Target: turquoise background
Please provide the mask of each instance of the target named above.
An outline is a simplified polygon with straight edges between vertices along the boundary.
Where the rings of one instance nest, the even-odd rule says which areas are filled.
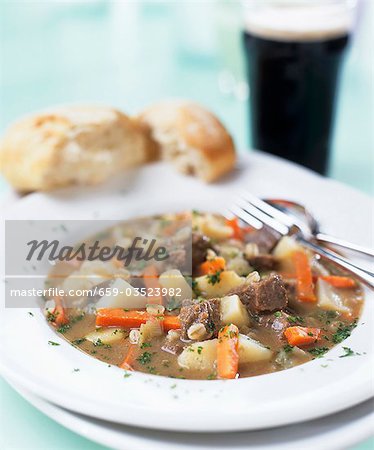
[[[247,108],[248,89],[245,82],[240,36],[242,18],[240,2],[231,1],[197,2],[92,1],[83,3],[75,2],[0,1],[0,133],[14,120],[25,113],[55,104],[78,102],[110,104],[130,113],[135,113],[148,104],[166,97],[183,97],[197,100],[216,111],[232,132],[240,151],[248,151]],[[346,59],[340,87],[330,176],[368,193],[373,193],[374,102],[373,71],[373,18],[374,0],[361,1],[358,25]],[[40,413],[27,403],[4,382],[0,381],[1,406],[0,449],[96,449],[103,448],[65,429]],[[374,444],[373,439],[355,448],[362,450],[372,449]]]

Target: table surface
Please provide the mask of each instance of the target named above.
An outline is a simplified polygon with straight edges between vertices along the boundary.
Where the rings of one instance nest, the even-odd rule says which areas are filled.
[[[0,133],[12,121],[24,113],[56,104],[77,102],[110,104],[130,113],[135,113],[148,104],[166,97],[183,97],[197,100],[215,110],[232,132],[240,152],[249,147],[247,106],[248,90],[245,80],[240,41],[240,4],[236,2],[159,3],[143,2],[108,2],[96,0],[84,5],[80,3],[0,1]],[[365,192],[372,193],[374,189],[373,162],[374,137],[373,132],[373,71],[370,42],[374,42],[372,33],[373,1],[363,1],[359,26],[347,56],[341,82],[333,144],[330,176]],[[0,380],[1,412],[0,445],[1,449],[100,449],[104,448],[67,430],[42,414],[20,397],[4,380]],[[374,448],[371,440],[356,447],[356,450],[368,450]],[[7,183],[0,179],[0,192]]]

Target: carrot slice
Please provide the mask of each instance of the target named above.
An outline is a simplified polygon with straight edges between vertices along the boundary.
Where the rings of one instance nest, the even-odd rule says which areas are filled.
[[[299,346],[308,345],[316,342],[319,338],[321,331],[319,328],[304,327],[296,326],[292,326],[294,327],[289,327],[285,330],[284,334],[287,339],[288,343],[293,346]]]
[[[129,348],[128,352],[125,358],[121,364],[120,363],[119,367],[126,370],[133,370],[132,365],[133,362],[135,358],[136,351],[138,347],[136,344],[131,344]]]
[[[291,272],[278,272],[278,273],[282,278],[287,279],[289,280],[296,279],[296,274]]]
[[[331,285],[337,288],[352,288],[356,287],[356,281],[353,279],[348,277],[340,276],[321,276],[318,278],[320,278],[327,282]]]
[[[115,309],[109,308],[103,308],[97,310],[96,321],[96,326],[115,326],[127,328],[137,328],[148,320],[149,314],[144,311],[132,311],[134,310],[126,311],[124,309],[116,308]]]
[[[160,289],[160,293],[162,287],[159,282],[158,279],[158,274],[159,276],[157,269],[154,265],[149,265],[144,269],[143,276],[143,281],[147,290],[147,292],[155,292],[155,289]],[[150,297],[149,295],[150,303],[157,304],[162,304],[162,298],[161,294],[160,296],[151,295]]]
[[[222,271],[225,270],[226,262],[225,264],[225,259],[222,257],[217,257],[211,260],[208,260],[204,262],[200,265],[200,271],[201,275],[214,274],[218,271]]]
[[[233,232],[233,236],[232,237],[239,240],[243,240],[246,232],[248,231],[248,228],[242,228],[239,224],[238,218],[234,217],[236,218],[230,219],[226,219],[226,225],[232,228]],[[250,230],[252,230],[251,226],[250,228],[249,226]]]
[[[57,295],[54,299],[55,303],[55,307],[52,314],[55,318],[53,322],[54,323],[59,326],[67,324],[69,321],[64,307],[63,304],[62,298],[58,296]]]
[[[96,326],[114,326],[126,328],[139,328],[141,324],[145,323],[153,317],[145,311],[136,311],[134,310],[128,311],[118,308],[113,309],[109,308],[102,308],[97,310],[96,321]],[[178,316],[160,316],[158,320],[162,320],[164,329],[167,331],[171,329],[179,329],[181,326]]]
[[[238,372],[239,356],[238,352],[239,342],[239,331],[236,325],[231,324],[224,327],[219,331],[217,349],[217,374],[219,378],[226,379],[231,379],[235,378]]]
[[[297,251],[292,254],[292,258],[295,266],[296,272],[297,289],[298,297],[301,301],[306,302],[314,302],[317,300],[313,290],[313,278],[311,268],[306,253],[302,251]]]
[[[164,316],[163,321],[163,326],[166,331],[174,329],[179,329],[181,328],[181,324],[180,320],[178,316],[173,316],[169,315],[171,316]]]

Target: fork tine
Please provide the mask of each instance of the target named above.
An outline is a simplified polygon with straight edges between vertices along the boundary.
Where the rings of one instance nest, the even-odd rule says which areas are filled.
[[[306,236],[310,234],[310,230],[308,226],[294,214],[291,212],[286,213],[282,211],[274,206],[254,196],[247,191],[242,191],[242,195],[244,199],[247,199],[259,209],[291,228],[294,226],[298,227],[302,232]]]
[[[242,198],[252,204],[261,211],[273,218],[284,224],[288,227],[292,227],[295,223],[288,215],[257,197],[247,191],[243,190],[241,194]]]
[[[237,206],[242,208],[246,212],[252,216],[256,219],[260,221],[279,233],[285,236],[289,231],[289,227],[283,223],[282,223],[265,213],[259,209],[249,201],[242,199],[238,200],[242,203]]]
[[[244,210],[240,207],[236,205],[234,205],[228,210],[235,216],[233,217],[238,217],[244,222],[253,227],[257,229],[261,229],[263,227],[263,223],[249,214]]]

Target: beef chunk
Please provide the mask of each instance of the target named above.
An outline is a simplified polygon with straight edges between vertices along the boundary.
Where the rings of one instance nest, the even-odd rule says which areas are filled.
[[[206,260],[207,252],[211,245],[209,238],[201,234],[197,233],[192,233],[192,266],[195,270],[200,264]]]
[[[201,324],[204,328],[200,327],[196,340],[203,339],[208,339],[217,335],[220,325],[220,299],[209,299],[201,302],[197,300],[186,300],[183,302],[179,317],[181,322],[181,338],[186,340],[191,339],[188,332],[192,325]]]
[[[278,265],[278,261],[273,255],[267,254],[262,254],[255,256],[253,256],[247,259],[248,263],[256,270],[260,270],[258,271],[265,270],[273,270],[277,269]]]
[[[260,254],[265,254],[270,253],[275,246],[278,241],[280,236],[270,229],[265,226],[259,230],[254,231],[246,234],[246,243],[254,243],[258,246]]]
[[[272,335],[276,337],[277,341],[281,344],[287,341],[284,336],[284,332],[286,328],[290,326],[288,319],[288,314],[283,311],[279,311],[276,313],[266,314],[258,316],[258,325],[267,329],[272,332]]]
[[[297,302],[297,285],[296,280],[284,280],[284,284],[286,289],[288,300],[289,303],[294,304]]]
[[[230,291],[231,295],[235,294],[238,295],[243,304],[244,304],[250,313],[255,314],[280,310],[287,306],[287,293],[283,282],[280,276],[275,274],[272,274],[261,281],[241,286]]]

